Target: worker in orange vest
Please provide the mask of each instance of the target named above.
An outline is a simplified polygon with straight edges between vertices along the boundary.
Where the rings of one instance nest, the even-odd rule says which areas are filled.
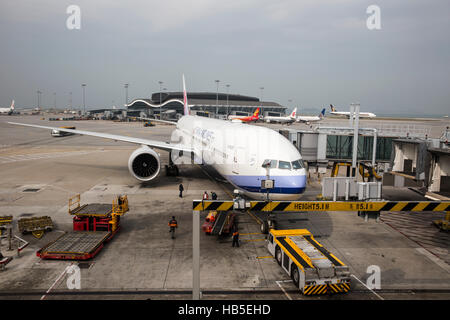
[[[173,215],[172,218],[169,222],[168,224],[170,228],[169,232],[173,233],[172,234],[172,239],[176,238],[175,237],[175,230],[178,226],[177,225],[177,221]]]
[[[237,229],[236,228],[232,235],[233,236],[232,241],[232,247],[235,247],[235,244],[238,248],[239,246],[239,233]]]
[[[209,196],[206,190],[203,195],[203,200],[208,200],[209,198]]]

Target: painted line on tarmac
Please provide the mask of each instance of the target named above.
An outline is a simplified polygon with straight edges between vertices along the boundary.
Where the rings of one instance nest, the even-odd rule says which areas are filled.
[[[67,266],[55,281],[52,285],[40,299],[41,300],[43,300],[47,297],[45,296],[51,292],[51,291],[56,285],[63,277],[66,273],[68,269],[68,267]]]
[[[258,256],[255,258],[260,259],[273,258],[273,256]]]
[[[379,298],[380,300],[384,300],[384,298],[379,295],[370,288],[359,279],[353,274],[350,275],[353,277],[358,281],[366,288]]]
[[[285,295],[289,300],[294,300],[291,297],[286,291],[281,284],[281,283],[286,282],[290,282],[293,280],[286,280],[282,281],[275,281],[277,285],[278,285]]]
[[[420,253],[425,256],[437,265],[449,273],[450,273],[450,266],[444,261],[428,251],[425,248],[419,247],[415,249]]]

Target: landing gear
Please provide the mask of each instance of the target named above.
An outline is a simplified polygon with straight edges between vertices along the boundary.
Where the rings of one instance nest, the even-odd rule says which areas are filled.
[[[166,172],[166,176],[178,176],[179,174],[179,170],[177,166],[175,165],[165,165]]]
[[[179,174],[179,170],[177,166],[177,165],[174,164],[172,160],[172,154],[170,154],[169,157],[169,165],[165,165],[166,172],[166,176],[178,176]]]

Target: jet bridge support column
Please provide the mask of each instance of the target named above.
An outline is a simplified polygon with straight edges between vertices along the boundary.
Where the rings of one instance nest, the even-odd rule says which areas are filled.
[[[193,291],[192,300],[200,300],[200,211],[195,211],[194,209],[193,214],[193,258],[192,256],[193,262]]]
[[[352,164],[352,177],[356,177],[357,158],[358,148],[358,144],[359,122],[359,112],[360,108],[359,104],[351,104],[350,109],[350,117],[351,121],[352,121],[354,117],[353,125],[354,129],[353,140]]]

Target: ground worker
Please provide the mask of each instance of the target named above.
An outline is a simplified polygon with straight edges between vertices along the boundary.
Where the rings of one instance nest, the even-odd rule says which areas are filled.
[[[173,215],[172,218],[169,222],[168,224],[170,228],[169,232],[173,233],[172,234],[172,239],[176,238],[175,237],[175,230],[177,227],[177,221]]]
[[[208,200],[209,198],[207,191],[205,191],[203,195],[203,200]]]
[[[213,191],[212,190],[211,195],[212,200],[217,200],[217,194]]]
[[[184,190],[184,188],[182,184],[180,184],[179,187],[179,197],[182,198],[182,194]]]
[[[238,248],[239,246],[239,233],[237,229],[236,228],[232,235],[232,247],[235,247],[235,244]]]

